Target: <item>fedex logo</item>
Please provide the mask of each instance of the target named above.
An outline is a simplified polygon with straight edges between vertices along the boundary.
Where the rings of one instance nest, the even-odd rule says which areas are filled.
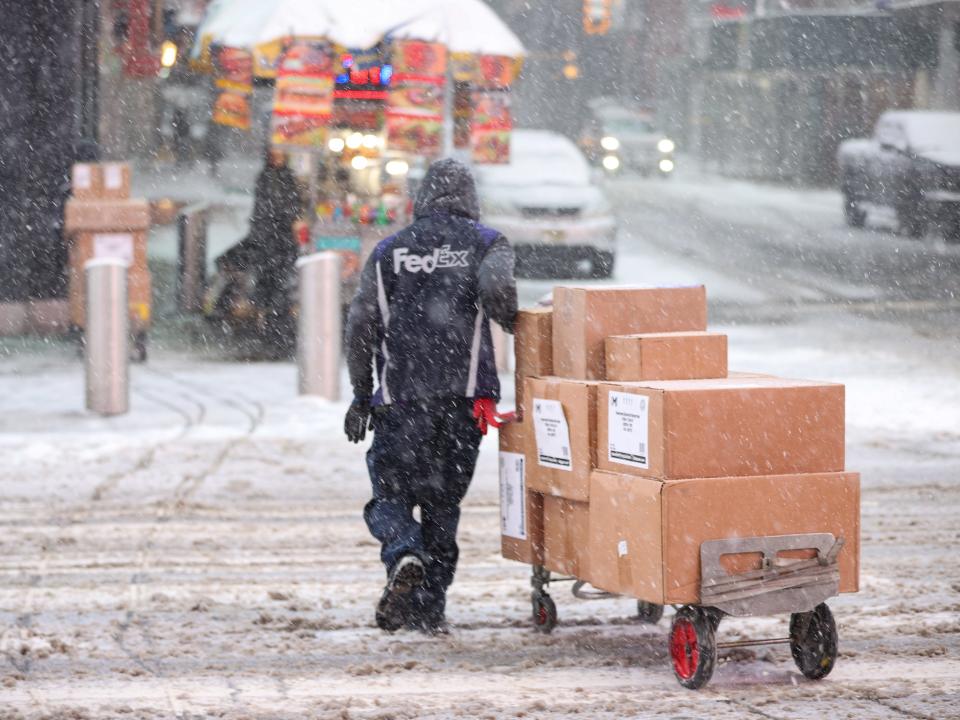
[[[409,248],[398,248],[394,250],[393,256],[394,272],[398,274],[403,270],[412,273],[422,272],[431,274],[437,269],[464,267],[469,267],[468,256],[471,250],[452,251],[449,245],[445,245],[426,255],[415,255],[409,254]]]

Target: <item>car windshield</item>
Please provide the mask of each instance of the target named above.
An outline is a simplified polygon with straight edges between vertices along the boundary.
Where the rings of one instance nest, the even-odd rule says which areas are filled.
[[[585,186],[590,184],[590,169],[582,154],[570,140],[553,132],[514,130],[509,164],[480,166],[477,170],[480,183],[491,187],[545,185]]]
[[[921,152],[928,151],[949,151],[956,152],[960,151],[960,113],[916,113],[903,116],[902,124],[906,133],[909,146],[915,151]]]
[[[656,129],[652,123],[646,120],[631,118],[619,118],[606,121],[604,124],[606,131],[612,134],[651,134],[656,132]]]

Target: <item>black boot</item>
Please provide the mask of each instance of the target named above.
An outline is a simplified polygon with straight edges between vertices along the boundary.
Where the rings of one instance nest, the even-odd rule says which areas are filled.
[[[445,617],[445,594],[444,590],[432,591],[428,582],[414,590],[410,597],[410,610],[406,622],[406,629],[415,630],[430,636],[447,635],[451,632]]]
[[[409,599],[410,593],[421,585],[425,576],[424,567],[422,561],[414,555],[404,555],[395,565],[390,573],[388,581],[376,609],[376,623],[379,628],[389,632],[393,632],[403,627],[407,620],[409,612]]]

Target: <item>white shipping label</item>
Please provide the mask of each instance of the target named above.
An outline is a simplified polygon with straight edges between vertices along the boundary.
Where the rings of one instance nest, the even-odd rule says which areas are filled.
[[[525,491],[525,457],[522,453],[500,452],[499,459],[501,521],[501,535],[521,540],[527,540],[527,525]]]
[[[73,169],[73,173],[72,184],[74,189],[90,190],[92,186],[92,173],[90,165],[86,164],[76,164]]]
[[[121,165],[117,164],[109,164],[104,166],[104,185],[107,190],[120,190],[123,186],[123,169]]]
[[[565,417],[562,405],[559,401],[533,398],[534,424],[539,466],[572,471],[572,464],[569,427]]]
[[[621,540],[618,544],[618,557],[624,557],[628,555],[628,544],[626,540]]]
[[[609,392],[608,411],[608,434],[609,438],[608,459],[612,462],[649,470],[648,440],[649,422],[649,400],[646,396],[619,392]]]
[[[133,235],[126,233],[100,233],[93,236],[93,257],[98,258],[120,258],[132,266],[134,255],[134,242]]]

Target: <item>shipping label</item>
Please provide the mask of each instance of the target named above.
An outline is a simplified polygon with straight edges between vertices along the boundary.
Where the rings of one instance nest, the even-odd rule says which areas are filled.
[[[73,176],[72,183],[74,188],[78,189],[89,190],[92,186],[92,170],[89,164],[76,164],[73,169]]]
[[[104,177],[104,185],[106,189],[113,191],[120,190],[123,186],[123,169],[121,165],[117,164],[106,164],[103,169]]]
[[[499,459],[501,520],[501,535],[521,540],[527,540],[527,525],[525,491],[525,457],[522,453],[500,452]]]
[[[127,233],[100,233],[93,236],[93,258],[118,258],[125,261],[129,265],[133,265],[134,255],[134,239],[132,235]]]
[[[648,440],[649,420],[649,400],[646,396],[619,392],[609,392],[608,432],[609,438],[608,459],[612,462],[649,470]]]
[[[572,464],[569,427],[565,417],[562,405],[559,401],[533,398],[535,436],[537,448],[538,462],[540,466],[568,471],[572,471]]]

